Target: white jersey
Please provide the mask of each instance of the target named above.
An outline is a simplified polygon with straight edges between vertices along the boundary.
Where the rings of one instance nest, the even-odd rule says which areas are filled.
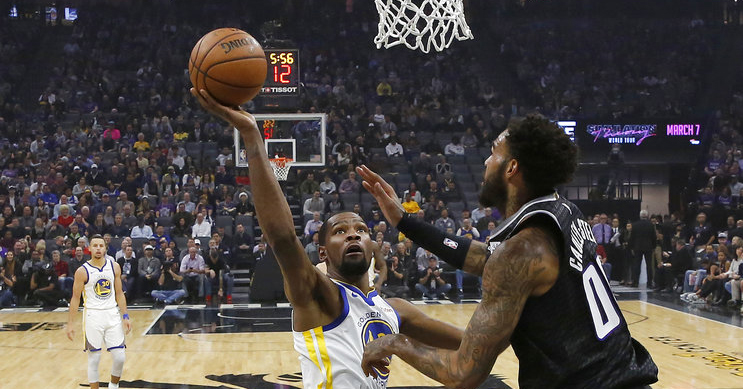
[[[85,285],[83,296],[85,309],[105,310],[106,309],[116,308],[117,304],[115,296],[115,282],[114,261],[111,257],[106,255],[104,264],[100,269],[92,265],[90,261],[86,262],[82,265],[88,275],[88,280]]]
[[[337,285],[343,301],[343,311],[331,324],[301,332],[293,331],[295,349],[299,353],[304,387],[329,389],[333,388],[374,389],[386,388],[388,375],[382,375],[378,378],[366,377],[360,367],[365,345],[369,342],[381,336],[399,333],[400,319],[396,311],[373,289],[366,297],[357,287],[333,279]]]

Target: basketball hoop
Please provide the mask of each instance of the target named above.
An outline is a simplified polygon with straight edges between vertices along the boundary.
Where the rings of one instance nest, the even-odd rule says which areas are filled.
[[[269,161],[272,168],[276,176],[278,181],[287,181],[288,173],[293,162],[293,159],[280,157],[278,158],[270,158]]]
[[[441,51],[448,47],[455,38],[460,41],[474,38],[465,19],[463,0],[374,0],[380,17],[378,28],[378,33],[374,40],[378,50],[382,45],[385,49],[403,44],[412,50],[420,50],[427,54],[432,46],[437,51]]]

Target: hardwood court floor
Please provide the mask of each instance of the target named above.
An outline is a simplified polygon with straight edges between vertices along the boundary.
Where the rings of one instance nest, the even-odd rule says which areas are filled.
[[[220,333],[222,327],[233,326],[242,320],[236,315],[220,314],[221,321],[184,321],[166,322],[161,316],[185,317],[184,309],[166,310],[130,310],[134,328],[127,338],[127,357],[121,388],[239,388],[262,389],[301,387],[298,375],[299,365],[290,334],[285,332]],[[634,338],[647,347],[660,369],[659,381],[653,388],[743,388],[743,329],[679,311],[640,301],[621,301],[620,305]],[[82,335],[78,327],[74,343],[67,339],[61,326],[66,321],[67,313],[60,309],[53,312],[28,312],[0,310],[0,389],[31,388],[78,388],[86,386],[86,355],[81,351]],[[491,377],[483,388],[517,388],[518,363],[510,347],[497,361]],[[419,374],[399,359],[394,359],[389,388],[442,387],[435,382]],[[474,304],[422,305],[429,315],[464,326],[475,308]],[[101,366],[102,382],[107,382],[111,364],[110,357],[104,351]],[[203,310],[190,310],[189,315],[210,315]],[[144,334],[151,333],[175,332],[180,334]],[[277,322],[286,321],[281,317],[275,317]]]

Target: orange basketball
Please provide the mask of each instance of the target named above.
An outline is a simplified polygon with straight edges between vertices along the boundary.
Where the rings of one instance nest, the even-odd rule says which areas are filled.
[[[215,99],[226,105],[237,106],[250,100],[258,94],[266,78],[267,66],[264,52],[258,41],[249,34],[236,28],[220,28],[206,34],[196,43],[191,53],[188,70],[192,84],[197,90],[204,89],[210,93]]]

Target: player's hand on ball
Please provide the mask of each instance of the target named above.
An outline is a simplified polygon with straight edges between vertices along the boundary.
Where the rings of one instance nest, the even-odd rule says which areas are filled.
[[[389,373],[390,356],[393,353],[389,350],[397,335],[393,334],[391,335],[381,336],[366,345],[362,361],[362,369],[365,375],[377,378],[380,373],[385,375]]]
[[[228,122],[238,129],[242,133],[246,131],[259,131],[253,115],[237,107],[230,107],[223,105],[215,100],[206,90],[202,89],[198,92],[195,88],[191,88],[190,91],[192,95],[196,97],[200,104],[204,109]]]
[[[74,336],[75,332],[71,325],[67,324],[65,328],[68,339],[73,340],[74,340]]]
[[[365,165],[362,165],[356,168],[356,172],[362,177],[363,181],[362,183],[365,189],[374,196],[387,220],[395,227],[400,221],[404,213],[404,209],[401,204],[393,187],[389,184],[380,176]]]

